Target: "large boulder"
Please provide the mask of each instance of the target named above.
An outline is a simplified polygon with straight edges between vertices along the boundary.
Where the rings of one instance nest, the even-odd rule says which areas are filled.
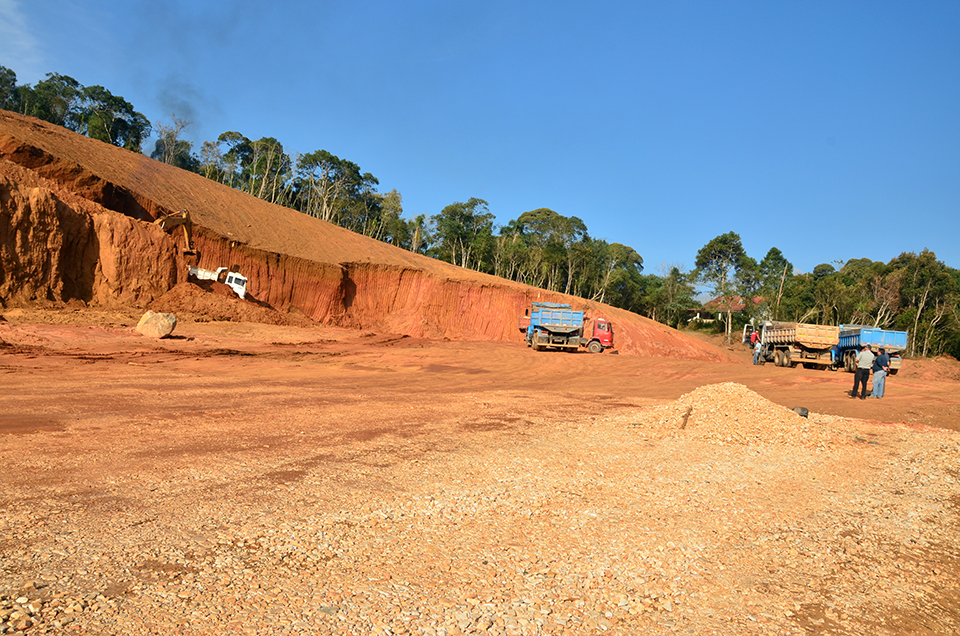
[[[147,311],[140,320],[136,328],[138,332],[148,337],[158,338],[162,338],[171,334],[176,327],[177,321],[175,314]]]

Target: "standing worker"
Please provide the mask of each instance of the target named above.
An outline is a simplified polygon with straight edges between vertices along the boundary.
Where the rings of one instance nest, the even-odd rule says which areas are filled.
[[[857,395],[858,385],[861,385],[860,390],[860,399],[866,399],[867,385],[869,378],[871,369],[873,365],[875,356],[871,351],[869,345],[864,344],[860,352],[857,357],[857,368],[855,374],[855,380],[853,389],[850,397],[856,399]]]
[[[884,393],[885,383],[885,379],[889,372],[890,359],[884,348],[879,348],[879,354],[874,361],[873,366],[873,386],[870,397],[873,398],[882,398]]]

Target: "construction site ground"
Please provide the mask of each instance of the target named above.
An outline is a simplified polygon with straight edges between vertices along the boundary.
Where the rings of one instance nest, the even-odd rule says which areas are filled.
[[[520,343],[435,341],[319,326],[288,326],[182,318],[172,338],[151,341],[133,330],[141,313],[81,309],[7,309],[0,327],[0,631],[8,633],[100,634],[960,634],[960,433],[960,365],[951,359],[907,360],[880,400],[851,400],[852,373],[751,365],[749,350],[736,344],[729,351],[740,363],[530,351]],[[809,408],[806,420],[788,409]]]

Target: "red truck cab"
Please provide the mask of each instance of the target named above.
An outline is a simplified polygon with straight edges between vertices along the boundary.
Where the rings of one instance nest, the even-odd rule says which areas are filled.
[[[586,346],[593,353],[599,353],[605,349],[613,348],[614,345],[612,324],[604,318],[596,318],[593,322],[593,332]]]

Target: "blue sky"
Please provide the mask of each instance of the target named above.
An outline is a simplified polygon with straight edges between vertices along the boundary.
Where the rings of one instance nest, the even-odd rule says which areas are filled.
[[[16,71],[19,83],[36,83],[49,71],[69,75],[85,85],[102,85],[127,99],[153,122],[170,122],[171,112],[194,123],[185,133],[198,146],[231,129],[251,138],[274,136],[292,153],[324,149],[356,163],[403,196],[405,215],[434,214],[451,202],[482,197],[502,224],[540,206],[583,219],[592,236],[634,247],[652,274],[666,264],[692,269],[697,251],[716,235],[735,230],[749,254],[758,260],[777,246],[800,271],[856,257],[887,262],[902,252],[932,249],[945,264],[960,268],[960,2],[563,2],[386,2],[213,2],[205,0],[0,0],[0,64]]]

